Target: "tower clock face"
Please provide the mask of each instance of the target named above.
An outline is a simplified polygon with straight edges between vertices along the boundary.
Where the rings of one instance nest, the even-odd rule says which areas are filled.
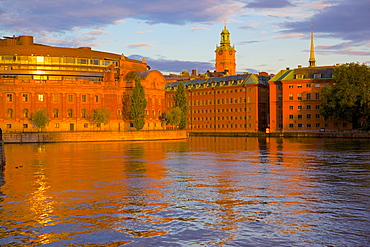
[[[221,54],[222,56],[223,51],[221,50],[218,52],[220,56]]]

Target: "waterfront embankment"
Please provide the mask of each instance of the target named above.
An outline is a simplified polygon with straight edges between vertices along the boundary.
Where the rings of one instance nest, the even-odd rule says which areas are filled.
[[[7,133],[3,134],[3,142],[8,143],[44,143],[67,142],[89,142],[112,141],[132,141],[155,140],[173,140],[184,139],[188,137],[186,131],[141,131],[119,132],[114,132],[102,131],[100,132],[51,132],[29,133]]]
[[[5,157],[4,144],[2,130],[0,127],[0,170],[2,170],[2,169],[5,164],[6,157],[5,159]]]
[[[370,131],[359,131],[353,130],[355,131],[342,131],[320,132],[273,132],[269,133],[259,132],[189,132],[189,136],[198,136],[221,137],[270,137],[301,138],[370,138]]]

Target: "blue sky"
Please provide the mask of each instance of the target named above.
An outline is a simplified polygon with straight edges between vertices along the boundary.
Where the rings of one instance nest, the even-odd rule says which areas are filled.
[[[333,65],[338,63],[357,62],[370,64],[370,0],[213,0],[202,0],[198,1],[184,0],[56,0],[49,1],[40,0],[0,0],[0,36],[31,35],[35,37],[35,42],[47,45],[69,47],[91,46],[95,50],[123,54],[131,58],[145,57],[152,68],[160,71],[165,74],[176,73],[197,68],[200,73],[214,70],[215,48],[220,41],[220,34],[226,21],[227,27],[231,34],[231,41],[237,52],[237,69],[238,73],[266,71],[273,74],[286,67],[308,66],[309,53],[309,38],[312,23],[315,31],[315,46],[317,65]]]

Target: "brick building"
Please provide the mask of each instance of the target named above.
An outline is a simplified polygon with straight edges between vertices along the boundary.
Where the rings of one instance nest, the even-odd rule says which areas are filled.
[[[139,61],[128,58],[122,55],[92,50],[90,47],[70,48],[57,47],[35,44],[32,36],[16,36],[0,39],[0,127],[5,132],[23,131],[25,132],[38,130],[32,126],[31,120],[32,114],[39,109],[46,107],[50,122],[45,130],[50,131],[74,131],[111,130],[120,131],[133,129],[129,117],[129,99],[136,76],[140,77],[142,83],[145,89],[148,105],[146,110],[147,114],[145,129],[162,129],[159,117],[164,111],[164,87],[166,80],[159,71],[151,71],[145,60]],[[106,108],[110,113],[110,123],[106,125],[93,123],[90,117],[93,111],[101,107]]]
[[[265,73],[260,73],[259,75],[251,74],[209,78],[205,79],[184,81],[186,88],[188,103],[188,125],[187,129],[191,131],[227,132],[254,131],[264,131],[268,124],[268,116],[269,98],[268,81],[271,78]],[[166,84],[166,106],[167,110],[172,109],[174,104],[173,98],[179,82],[174,82]]]

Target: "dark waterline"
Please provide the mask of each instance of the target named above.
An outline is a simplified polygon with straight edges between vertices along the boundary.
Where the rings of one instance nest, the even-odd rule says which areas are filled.
[[[34,145],[6,145],[7,164],[0,178],[0,246],[234,246],[367,246],[370,241],[370,142],[336,139],[284,139],[213,137],[192,137],[185,141],[150,142],[65,143]]]

